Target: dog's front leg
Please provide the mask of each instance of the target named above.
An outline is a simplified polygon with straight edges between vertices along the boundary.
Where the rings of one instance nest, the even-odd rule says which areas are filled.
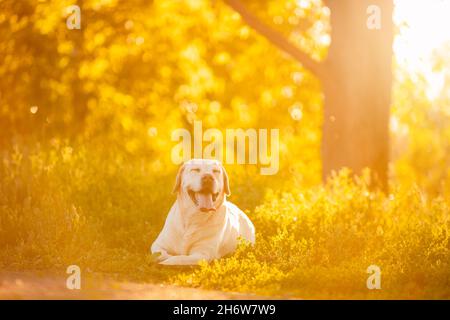
[[[161,262],[160,263],[160,264],[167,265],[197,265],[200,261],[204,260],[208,261],[208,257],[206,255],[198,253],[194,253],[190,255],[184,255],[172,256]]]

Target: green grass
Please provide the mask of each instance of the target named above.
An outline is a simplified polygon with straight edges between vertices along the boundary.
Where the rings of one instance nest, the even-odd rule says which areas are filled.
[[[161,282],[228,291],[251,292],[279,297],[328,298],[450,298],[450,221],[449,198],[446,194],[430,197],[418,188],[407,188],[398,183],[389,195],[370,190],[368,179],[363,177],[354,181],[345,170],[324,186],[302,187],[281,173],[279,177],[263,177],[250,168],[229,170],[232,184],[232,201],[247,211],[257,230],[257,242],[254,247],[242,245],[234,255],[197,267],[163,267],[154,263],[149,253],[149,247],[161,229],[169,209],[175,199],[171,192],[176,167],[172,165],[166,172],[150,161],[128,156],[116,150],[81,147],[74,150],[67,146],[4,151],[0,168],[0,270],[45,270],[49,272],[62,272],[70,265],[77,264],[85,271],[133,281]],[[367,290],[367,267],[374,264],[382,269],[382,290]]]

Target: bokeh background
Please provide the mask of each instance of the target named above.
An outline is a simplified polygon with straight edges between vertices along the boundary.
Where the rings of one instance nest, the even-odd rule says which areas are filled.
[[[325,298],[450,298],[450,68],[449,1],[393,1],[392,81],[386,137],[375,137],[389,148],[386,175],[389,188],[377,188],[370,170],[339,169],[323,178],[323,128],[329,116],[324,117],[324,85],[315,74],[252,28],[232,7],[222,1],[192,0],[183,1],[105,0],[74,1],[81,7],[81,30],[68,30],[66,9],[73,1],[1,0],[0,5],[0,245],[0,270],[26,271],[44,270],[50,273],[64,273],[67,265],[78,264],[84,271],[137,281],[176,283],[181,285],[282,296]],[[255,165],[230,165],[227,169],[231,177],[231,200],[247,212],[257,228],[257,245],[253,248],[241,247],[235,255],[197,268],[164,268],[153,263],[148,251],[174,200],[171,190],[177,167],[171,160],[171,132],[177,128],[192,129],[193,120],[202,120],[204,128],[280,128],[280,171],[275,176],[261,176]],[[316,62],[325,61],[332,41],[330,19],[334,11],[318,0],[241,1],[248,11]],[[377,264],[383,270],[382,290],[366,289],[367,266]],[[370,131],[370,125],[351,134],[356,137]],[[359,157],[357,152],[349,154],[350,159]]]

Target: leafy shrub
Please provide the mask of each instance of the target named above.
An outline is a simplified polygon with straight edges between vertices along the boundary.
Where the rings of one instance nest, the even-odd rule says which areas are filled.
[[[307,190],[298,189],[290,192],[270,192],[262,205],[257,207],[251,217],[258,231],[255,248],[244,247],[231,257],[203,265],[192,273],[177,276],[178,283],[223,290],[256,292],[261,294],[292,295],[311,298],[448,298],[450,293],[450,274],[449,207],[443,198],[428,199],[419,189],[398,190],[387,196],[369,189],[367,178],[354,182],[347,171],[343,171],[325,186]],[[367,268],[374,264],[382,269],[382,290],[368,290],[366,286]]]

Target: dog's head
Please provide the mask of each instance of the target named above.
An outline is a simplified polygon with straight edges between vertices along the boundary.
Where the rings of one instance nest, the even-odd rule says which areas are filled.
[[[198,159],[193,159],[184,163],[180,168],[177,175],[174,191],[181,197],[190,202],[193,207],[202,212],[214,212],[221,206],[225,199],[225,196],[230,195],[230,191],[228,177],[224,168],[220,162],[216,160]]]

